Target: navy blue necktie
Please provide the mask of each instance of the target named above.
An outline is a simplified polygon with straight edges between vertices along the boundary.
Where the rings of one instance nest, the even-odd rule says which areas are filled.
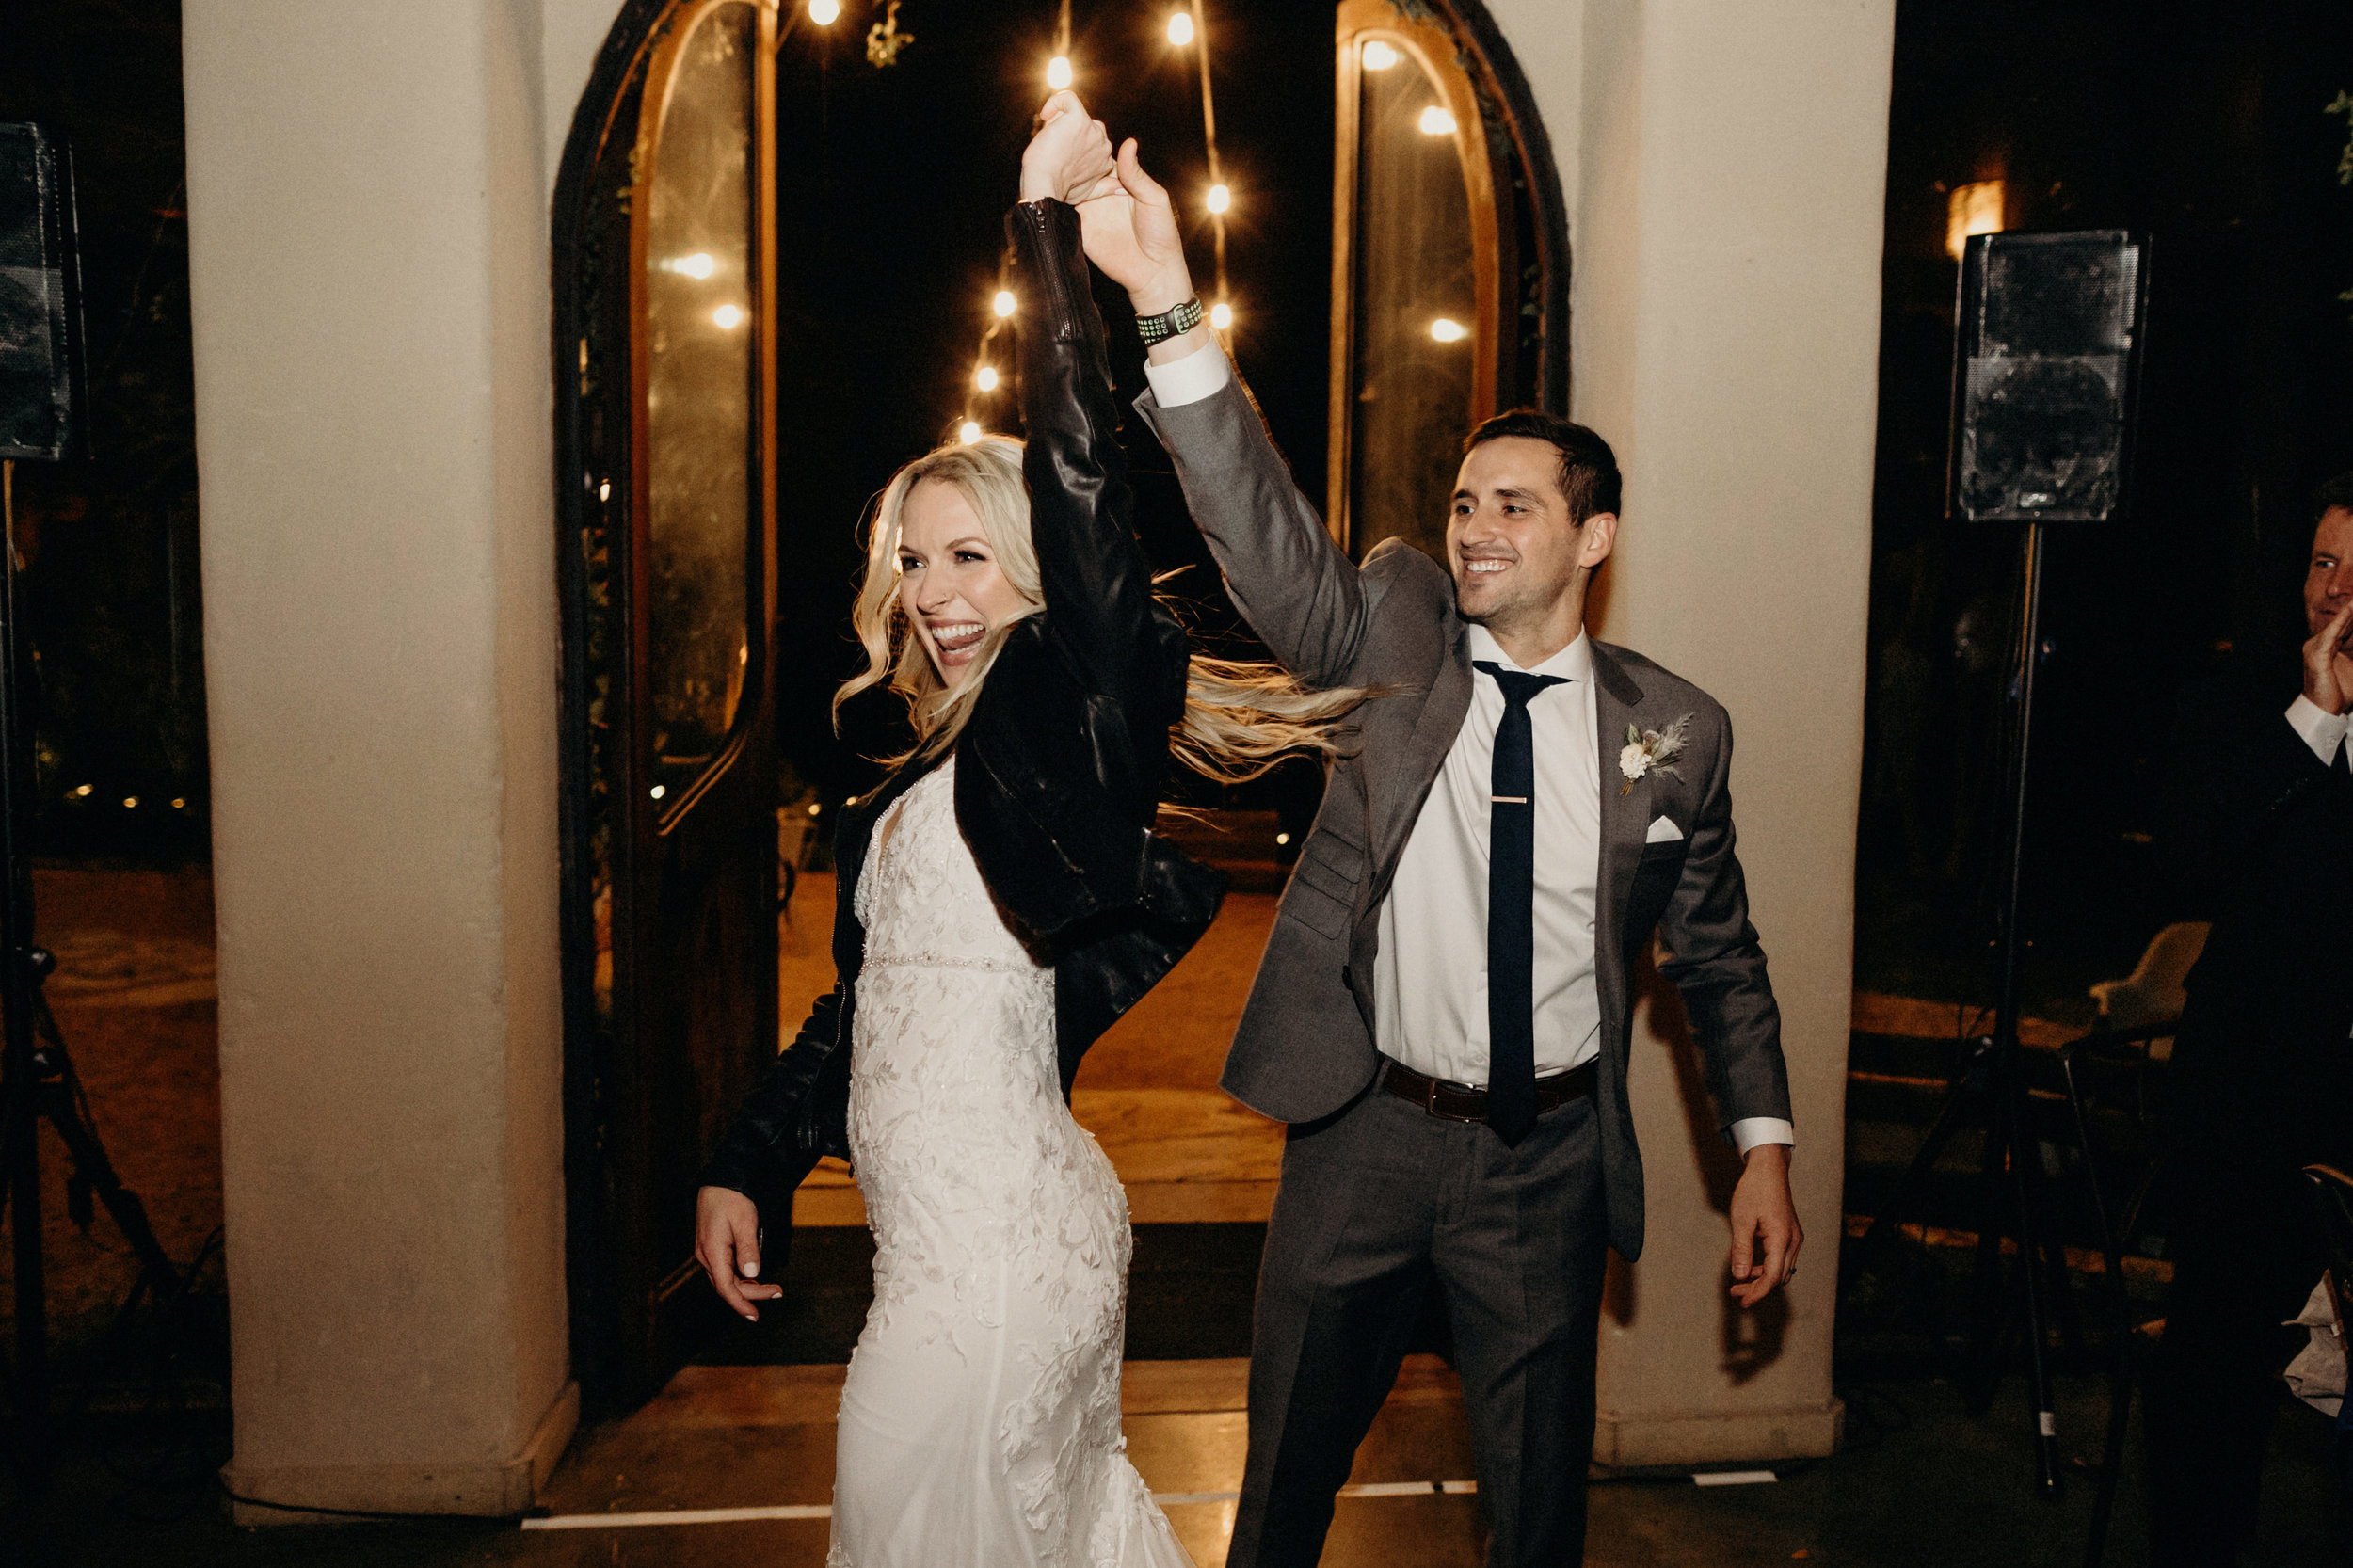
[[[1487,943],[1489,1048],[1488,1123],[1507,1145],[1517,1144],[1536,1121],[1532,1004],[1532,936],[1534,753],[1529,702],[1545,688],[1564,680],[1504,668],[1493,661],[1474,661],[1475,667],[1497,680],[1507,701],[1496,736],[1491,775],[1490,862]]]

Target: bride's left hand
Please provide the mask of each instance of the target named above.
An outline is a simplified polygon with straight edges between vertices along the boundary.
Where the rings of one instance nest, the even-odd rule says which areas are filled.
[[[1049,198],[1075,204],[1100,191],[1113,178],[1114,159],[1108,133],[1101,123],[1089,117],[1076,93],[1064,88],[1048,99],[1040,113],[1040,125],[1022,155],[1019,199],[1025,202]]]

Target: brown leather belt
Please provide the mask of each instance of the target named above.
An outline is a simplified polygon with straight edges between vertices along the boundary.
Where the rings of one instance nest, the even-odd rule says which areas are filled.
[[[1484,1090],[1428,1077],[1395,1061],[1385,1059],[1380,1085],[1385,1092],[1420,1106],[1431,1115],[1447,1120],[1479,1123],[1487,1121],[1487,1094]],[[1591,1096],[1596,1080],[1596,1064],[1590,1062],[1575,1069],[1536,1080],[1535,1108],[1540,1114]]]

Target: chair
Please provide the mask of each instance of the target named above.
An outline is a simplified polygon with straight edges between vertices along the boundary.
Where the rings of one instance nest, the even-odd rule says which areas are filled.
[[[2353,1336],[2353,1176],[2323,1163],[2304,1167],[2304,1175],[2312,1182],[2315,1221],[2328,1268],[2330,1299],[2340,1337]],[[2353,1387],[2349,1387],[2341,1406],[2336,1427],[2336,1449],[2340,1500],[2349,1515],[2353,1515]]]
[[[2129,1033],[2155,1021],[2179,1018],[2186,1000],[2184,982],[2202,952],[2210,930],[2208,922],[2178,922],[2165,926],[2152,939],[2133,972],[2123,979],[2101,982],[2089,988],[2098,1005],[2102,1031]],[[2153,1039],[2150,1048],[2151,1059],[2163,1060],[2168,1053]]]

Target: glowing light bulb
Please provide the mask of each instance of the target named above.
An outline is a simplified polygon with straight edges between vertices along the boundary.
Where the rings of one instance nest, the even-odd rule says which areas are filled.
[[[1231,192],[1227,185],[1221,184],[1210,186],[1206,200],[1208,210],[1214,214],[1223,214],[1229,209],[1231,202]]]
[[[1442,343],[1451,343],[1461,341],[1468,336],[1468,329],[1462,324],[1449,318],[1441,317],[1433,320],[1429,329],[1433,340]]]
[[[93,792],[93,785],[84,784],[75,788],[72,793],[78,798],[88,798]]]
[[[600,482],[598,492],[598,498],[601,503],[609,500],[612,488],[610,479]]]
[[[727,304],[718,307],[712,313],[712,318],[716,325],[725,329],[732,329],[744,320],[744,313],[736,305]]]
[[[1430,136],[1452,135],[1458,129],[1456,120],[1446,108],[1432,104],[1423,110],[1418,120],[1418,127],[1423,134]]]
[[[983,429],[977,422],[968,419],[959,425],[958,439],[961,444],[973,444],[982,438]]]
[[[1222,301],[1213,305],[1209,312],[1209,324],[1213,328],[1221,331],[1230,328],[1234,318],[1234,312],[1227,303]]]
[[[1365,69],[1378,71],[1390,69],[1399,62],[1400,55],[1394,47],[1384,41],[1377,40],[1365,43],[1360,60]]]
[[[140,804],[138,796],[129,796],[124,798],[122,803],[125,808],[136,808]]]
[[[708,253],[697,253],[682,259],[674,264],[674,271],[698,279],[709,279],[715,270],[715,263]]]
[[[1010,290],[999,290],[994,296],[993,307],[995,313],[1001,318],[1009,318],[1015,313],[1016,307],[1016,297]]]
[[[1170,14],[1167,25],[1167,37],[1170,44],[1181,47],[1190,44],[1194,37],[1194,28],[1193,20],[1189,12],[1180,11]]]
[[[649,791],[650,798],[658,801],[664,798],[666,792],[666,787],[660,784],[654,784]]]
[[[994,391],[998,387],[1000,378],[998,371],[992,366],[984,365],[978,368],[975,377],[975,385],[983,392]]]
[[[811,817],[819,817],[822,812],[822,803],[812,803],[808,808],[808,814]]]
[[[184,809],[186,806],[185,798],[176,797],[169,802],[173,809]]]
[[[1290,840],[1290,836],[1286,832],[1279,832],[1275,837],[1274,841],[1277,846],[1287,846]]]
[[[809,0],[808,13],[812,23],[822,26],[829,25],[839,18],[841,9],[838,0]]]
[[[1067,88],[1073,84],[1073,70],[1069,58],[1064,56],[1056,56],[1049,61],[1047,72],[1047,81],[1050,89],[1057,90]]]

